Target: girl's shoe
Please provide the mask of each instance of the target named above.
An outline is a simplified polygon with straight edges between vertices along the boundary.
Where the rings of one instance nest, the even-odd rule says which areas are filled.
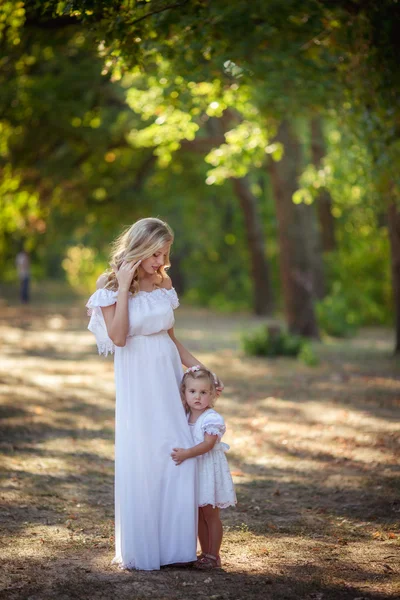
[[[216,558],[217,560],[217,565],[220,569],[221,565],[221,559],[219,554]],[[207,555],[206,553],[202,552],[197,558],[197,560],[201,559]],[[194,567],[195,564],[196,563],[192,563]]]
[[[221,567],[221,561],[219,556],[215,556],[210,554],[202,554],[194,564],[193,567],[202,570],[208,570]]]

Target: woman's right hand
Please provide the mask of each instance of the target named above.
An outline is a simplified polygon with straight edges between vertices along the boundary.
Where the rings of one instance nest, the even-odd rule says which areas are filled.
[[[129,291],[131,286],[134,275],[137,269],[142,261],[140,260],[135,263],[124,261],[118,270],[114,265],[112,268],[116,276],[118,283],[118,287],[119,291]]]

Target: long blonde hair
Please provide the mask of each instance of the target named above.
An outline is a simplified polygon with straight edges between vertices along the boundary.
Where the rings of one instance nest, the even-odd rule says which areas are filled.
[[[174,235],[172,230],[168,224],[157,218],[143,218],[136,222],[122,233],[112,244],[112,251],[110,257],[110,265],[118,270],[124,261],[131,262],[136,262],[141,259],[147,259],[163,247],[166,243],[172,243],[174,239]],[[118,281],[113,270],[106,272],[108,279],[104,288],[116,291],[118,288]],[[167,277],[166,269],[170,267],[169,251],[163,266],[160,267],[157,272],[160,276],[160,282]],[[139,292],[138,273],[138,269],[136,269],[130,289],[133,294]]]

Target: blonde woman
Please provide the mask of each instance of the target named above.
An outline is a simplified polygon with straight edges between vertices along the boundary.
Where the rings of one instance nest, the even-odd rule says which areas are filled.
[[[174,446],[188,447],[192,445],[191,435],[181,400],[179,388],[182,376],[182,364],[188,367],[198,364],[198,360],[176,339],[173,328],[174,318],[173,310],[179,306],[179,300],[166,271],[170,264],[169,255],[174,233],[165,222],[155,218],[144,218],[135,223],[116,240],[112,255],[112,271],[99,277],[96,291],[86,303],[91,317],[88,329],[95,334],[100,354],[115,353],[116,411],[115,473],[115,530],[116,552],[114,560],[121,568],[151,570],[159,569],[163,565],[196,561],[197,511],[196,484],[196,459],[187,460],[178,470],[169,456]]]

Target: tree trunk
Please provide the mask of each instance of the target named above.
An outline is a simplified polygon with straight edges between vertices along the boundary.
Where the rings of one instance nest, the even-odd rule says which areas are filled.
[[[232,178],[233,188],[239,200],[241,209],[243,213],[251,265],[250,271],[253,285],[253,304],[255,315],[270,315],[273,310],[273,294],[270,279],[270,272],[265,251],[265,238],[257,208],[257,199],[251,192],[248,177],[238,179]],[[211,136],[207,138],[213,142],[210,148],[216,143],[224,143],[225,139],[224,135],[230,125],[237,117],[228,108],[222,118],[207,120],[206,127]],[[203,140],[199,147],[204,151],[207,145]]]
[[[300,142],[288,122],[284,120],[280,125],[276,139],[284,145],[284,154],[280,162],[270,161],[269,169],[276,207],[280,248],[280,268],[288,329],[292,333],[318,338],[319,335],[314,306],[315,293],[314,284],[314,263],[312,254],[315,250],[316,222],[315,206],[302,204],[294,204],[292,198],[294,193],[298,188],[298,179],[302,166],[302,151]]]
[[[392,282],[394,299],[395,319],[395,330],[396,334],[395,345],[395,354],[400,353],[400,214],[395,203],[392,203],[388,209],[388,223],[391,253],[392,277]]]
[[[240,202],[244,217],[247,238],[251,262],[251,271],[253,286],[253,303],[255,315],[268,315],[272,313],[273,307],[273,297],[268,264],[266,258],[264,242],[264,235],[257,209],[257,198],[252,194],[247,176],[242,178],[232,178],[233,188]]]
[[[329,193],[325,188],[320,192],[316,200],[316,210],[318,216],[319,226],[315,240],[317,245],[314,254],[315,261],[314,266],[314,285],[316,294],[319,299],[325,298],[326,292],[325,272],[323,260],[323,251],[330,249],[330,235],[333,234],[333,218],[331,214],[331,198]],[[316,169],[320,169],[322,160],[326,152],[325,147],[321,122],[320,117],[314,117],[311,121],[311,150],[313,163]]]
[[[321,237],[322,246],[323,252],[329,252],[336,249],[335,228],[334,220],[331,209],[332,205],[332,200],[328,190],[322,189],[316,201]],[[312,161],[317,171],[321,166],[322,160],[326,154],[326,150],[322,127],[321,119],[318,115],[311,120],[311,145]]]

